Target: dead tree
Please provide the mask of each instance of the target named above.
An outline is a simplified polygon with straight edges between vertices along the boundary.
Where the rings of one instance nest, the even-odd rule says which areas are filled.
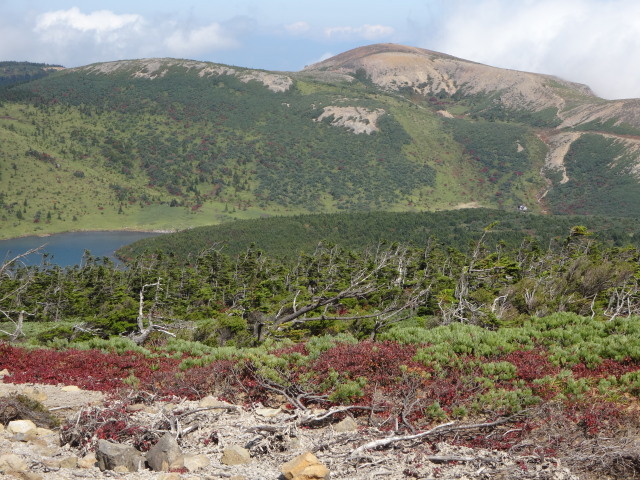
[[[10,316],[4,310],[0,310],[0,313],[6,317],[9,321],[13,323],[15,327],[13,333],[5,330],[0,330],[0,333],[4,334],[8,336],[10,342],[12,342],[23,336],[24,336],[23,330],[24,316],[29,314],[25,310],[21,310],[18,314],[17,320],[15,320]]]
[[[478,305],[470,299],[471,281],[473,276],[483,271],[476,267],[484,247],[484,242],[487,235],[498,222],[494,222],[483,229],[483,232],[472,253],[467,266],[463,267],[455,287],[453,302],[449,302],[444,299],[440,299],[438,303],[441,313],[443,324],[447,325],[455,321],[463,323],[475,323],[478,319],[484,315],[479,305]]]
[[[609,302],[603,314],[610,321],[612,321],[619,316],[624,316],[628,318],[639,313],[640,309],[637,303],[637,299],[639,288],[637,279],[633,279],[632,281],[628,281],[621,287],[612,288],[610,292]]]
[[[375,320],[372,336],[403,313],[410,311],[426,301],[431,286],[406,288],[407,266],[410,262],[410,255],[407,248],[396,246],[384,250],[379,245],[375,252],[369,254],[359,265],[346,275],[339,268],[340,253],[335,247],[327,252],[327,260],[318,273],[322,281],[304,288],[297,288],[290,301],[283,302],[277,313],[271,317],[250,312],[250,317],[255,321],[254,330],[258,341],[262,341],[268,334],[272,334],[289,325],[321,320],[348,320],[371,319]],[[390,297],[376,311],[352,316],[341,316],[332,314],[330,309],[339,305],[344,299],[366,299],[386,290]],[[380,280],[385,274],[391,278]],[[307,298],[305,294],[311,292]]]
[[[26,278],[17,286],[6,293],[0,299],[0,314],[13,324],[14,328],[12,332],[5,330],[0,330],[0,333],[7,335],[9,340],[13,342],[24,335],[23,330],[24,319],[26,315],[33,315],[36,313],[27,313],[23,308],[13,309],[2,307],[9,300],[18,298],[23,291],[26,290],[32,281],[32,277],[29,273]],[[39,253],[45,245],[30,250],[5,261],[0,267],[0,286],[3,281],[12,276],[11,271],[17,264],[23,263],[23,259],[34,253]],[[17,315],[17,320],[14,316]]]
[[[135,344],[140,345],[144,343],[153,331],[160,331],[168,335],[175,337],[175,334],[171,333],[163,326],[154,323],[154,313],[159,303],[159,295],[161,284],[161,280],[160,278],[155,282],[150,284],[146,284],[141,287],[139,294],[139,304],[137,320],[138,331],[130,335],[130,337]],[[145,293],[145,288],[155,287],[155,291],[153,304],[148,310],[147,314],[144,313]],[[145,326],[145,319],[147,324]]]

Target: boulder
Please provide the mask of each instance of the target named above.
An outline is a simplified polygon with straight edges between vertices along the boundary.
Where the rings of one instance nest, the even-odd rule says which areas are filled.
[[[280,466],[280,470],[285,478],[287,480],[329,480],[329,470],[322,464],[320,462],[314,454],[310,452],[305,452],[292,460]]]
[[[0,471],[7,472],[24,472],[28,471],[28,465],[25,460],[21,457],[15,454],[8,453],[0,455]]]
[[[193,472],[200,469],[205,468],[210,465],[210,460],[206,455],[202,454],[192,454],[184,456],[184,466],[189,472]]]
[[[222,459],[221,457],[221,462],[226,465],[237,465],[249,463],[251,461],[250,452],[246,449],[240,446],[236,445],[230,445],[224,449]]]
[[[95,453],[91,452],[86,455],[78,460],[78,468],[85,469],[89,469],[94,467],[97,463],[97,459]]]
[[[9,422],[6,429],[8,433],[13,434],[15,440],[25,442],[33,441],[37,438],[38,434],[37,426],[30,420],[14,420]]]
[[[38,437],[45,437],[58,436],[58,433],[50,429],[41,427],[36,427],[36,432]]]
[[[32,432],[34,436],[37,436],[37,428],[35,424],[30,420],[14,420],[9,422],[7,426],[7,431],[12,434],[28,434]]]
[[[183,457],[181,449],[176,440],[170,433],[166,433],[147,453],[146,456],[147,462],[150,468],[155,471],[168,471],[171,469],[183,468]]]
[[[126,468],[128,472],[135,472],[144,468],[145,460],[143,456],[134,448],[130,446],[115,443],[104,440],[99,440],[96,451],[96,457],[100,471],[110,470],[114,470],[119,467]]]

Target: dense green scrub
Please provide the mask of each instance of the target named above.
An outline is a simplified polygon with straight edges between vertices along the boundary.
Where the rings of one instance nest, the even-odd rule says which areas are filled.
[[[231,256],[240,254],[253,244],[270,256],[292,259],[302,252],[311,253],[320,241],[337,244],[349,249],[362,250],[364,246],[384,242],[399,242],[418,246],[426,243],[432,237],[438,242],[466,252],[477,241],[479,233],[485,226],[498,221],[485,238],[485,242],[491,249],[500,243],[510,249],[516,249],[525,238],[532,239],[544,246],[563,242],[572,225],[583,224],[604,244],[614,246],[639,245],[640,223],[636,218],[585,216],[544,216],[516,211],[504,211],[484,209],[463,209],[443,212],[379,212],[301,215],[231,222],[223,225],[195,228],[176,233],[149,238],[124,247],[117,252],[122,258],[133,258],[144,253],[163,252],[181,261],[214,247]]]
[[[360,338],[373,338],[401,319],[416,316],[435,324],[461,322],[489,328],[520,324],[532,316],[546,316],[556,312],[571,312],[603,319],[634,315],[640,307],[637,282],[639,253],[635,247],[620,247],[600,242],[583,226],[576,226],[549,244],[524,235],[514,242],[489,241],[494,229],[499,230],[501,224],[494,224],[477,234],[469,248],[459,249],[426,235],[421,243],[380,242],[363,249],[348,249],[326,242],[293,256],[273,257],[253,245],[233,257],[215,246],[188,257],[186,263],[173,253],[160,251],[135,258],[124,268],[118,268],[106,258],[93,258],[88,251],[81,265],[71,267],[45,266],[23,267],[18,261],[4,266],[5,274],[0,283],[0,308],[14,318],[19,311],[27,312],[26,322],[76,320],[94,326],[103,337],[139,330],[141,320],[180,325],[182,321],[208,321],[210,332],[201,336],[208,342],[244,345],[271,337],[301,339],[318,334],[348,332]],[[62,326],[51,338],[70,338],[79,333]]]

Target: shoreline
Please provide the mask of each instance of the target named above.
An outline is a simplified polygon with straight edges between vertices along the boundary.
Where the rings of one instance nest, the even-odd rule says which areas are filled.
[[[32,233],[4,238],[0,238],[0,242],[4,241],[15,240],[31,237],[38,238],[46,238],[59,235],[82,233],[107,233],[111,232],[116,233],[116,232],[147,233],[163,234],[176,233],[182,231],[178,229],[155,229],[133,228],[123,228],[121,229],[80,229],[68,230],[60,232],[50,233],[40,233],[42,234]]]

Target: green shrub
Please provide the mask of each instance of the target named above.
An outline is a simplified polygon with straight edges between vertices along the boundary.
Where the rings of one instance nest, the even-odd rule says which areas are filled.
[[[157,355],[149,350],[136,344],[129,337],[120,337],[118,336],[105,339],[93,337],[85,341],[75,342],[71,342],[69,345],[70,348],[75,348],[81,350],[89,350],[94,349],[99,350],[105,353],[113,353],[122,354],[129,351],[139,353],[148,357],[152,357]]]
[[[624,390],[629,393],[638,397],[640,397],[640,371],[635,371],[624,374],[619,378],[619,383]]]
[[[443,409],[438,401],[435,401],[424,409],[423,412],[425,418],[435,421],[442,421],[447,419],[447,415],[444,409]]]
[[[338,403],[352,403],[364,396],[364,388],[368,380],[364,377],[360,377],[355,380],[348,380],[338,384],[333,392],[328,397],[331,402]]]
[[[517,371],[516,366],[509,362],[503,361],[498,362],[493,362],[482,364],[481,368],[484,374],[494,379],[499,380],[510,380],[516,377]]]
[[[315,336],[309,339],[305,344],[308,352],[308,356],[310,360],[317,359],[320,355],[320,354],[332,348],[339,343],[344,343],[353,345],[357,343],[357,339],[348,333],[342,333],[335,335],[329,335]]]
[[[477,397],[473,404],[473,408],[477,413],[498,412],[502,414],[512,414],[517,413],[533,405],[540,403],[541,399],[533,394],[532,390],[529,388],[510,390],[500,388],[493,389]]]

